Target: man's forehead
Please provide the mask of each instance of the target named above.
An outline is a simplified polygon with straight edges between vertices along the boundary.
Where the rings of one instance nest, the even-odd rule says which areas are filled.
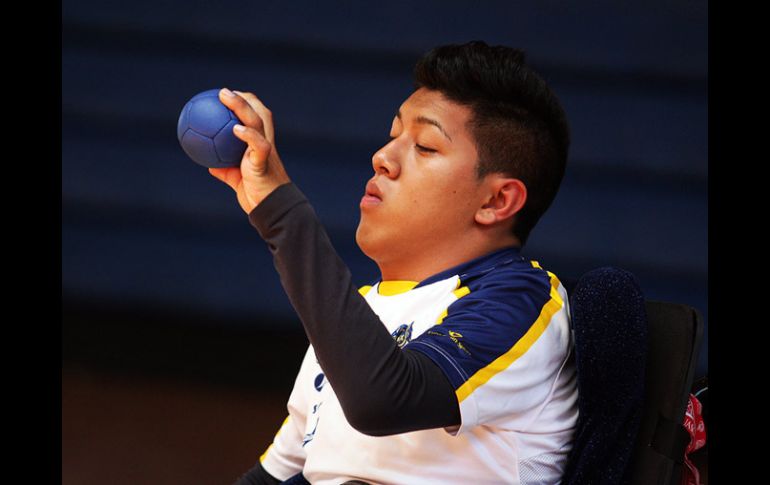
[[[441,92],[437,91],[428,90],[424,88],[420,88],[411,94],[400,106],[398,111],[403,114],[406,111],[425,111],[441,115],[445,115],[455,107],[462,107],[458,104],[453,102],[445,97]],[[421,114],[425,113],[415,113],[415,116]]]
[[[470,108],[446,98],[441,92],[420,88],[403,102],[396,113],[395,117],[403,120],[404,116],[415,121],[435,120],[441,129],[446,132],[453,132],[465,125],[470,116]]]

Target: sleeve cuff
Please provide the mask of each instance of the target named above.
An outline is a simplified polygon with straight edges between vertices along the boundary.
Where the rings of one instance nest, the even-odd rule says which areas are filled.
[[[295,206],[303,203],[307,203],[307,199],[297,186],[292,183],[288,183],[278,187],[272,192],[247,215],[250,222],[258,231],[264,239],[268,236],[270,228],[290,210]]]

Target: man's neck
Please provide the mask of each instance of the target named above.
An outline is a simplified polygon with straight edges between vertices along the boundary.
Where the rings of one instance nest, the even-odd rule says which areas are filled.
[[[410,281],[419,282],[440,272],[482,256],[507,247],[521,246],[515,237],[496,240],[492,243],[481,245],[453,245],[451,249],[443,250],[435,248],[431,251],[418,254],[411,253],[407,256],[388,261],[376,261],[380,269],[382,281]]]

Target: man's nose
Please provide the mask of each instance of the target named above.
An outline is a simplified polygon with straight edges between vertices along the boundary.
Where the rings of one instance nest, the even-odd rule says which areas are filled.
[[[392,147],[390,148],[391,143],[389,143],[375,153],[372,158],[372,162],[375,173],[387,176],[389,178],[394,179],[398,177],[400,173],[400,164],[396,159],[395,155],[392,151]]]

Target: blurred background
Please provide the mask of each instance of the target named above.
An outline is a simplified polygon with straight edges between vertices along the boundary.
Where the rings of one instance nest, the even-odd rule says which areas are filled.
[[[203,90],[223,87],[254,92],[274,112],[277,146],[291,176],[310,199],[336,247],[360,285],[377,279],[377,268],[354,245],[359,201],[371,172],[371,155],[386,141],[394,111],[411,92],[411,70],[418,57],[435,45],[479,40],[522,48],[562,101],[573,131],[570,160],[560,193],[532,235],[523,253],[562,277],[576,277],[592,268],[613,264],[635,273],[648,299],[687,303],[702,313],[708,327],[707,196],[708,164],[708,4],[694,1],[581,2],[511,1],[333,2],[292,1],[268,2],[177,0],[64,0],[62,4],[62,484],[230,483],[257,461],[286,415],[285,404],[308,342],[281,288],[268,251],[238,205],[232,191],[186,157],[176,139],[176,121],[186,100]],[[699,358],[696,378],[708,374],[707,334]]]

